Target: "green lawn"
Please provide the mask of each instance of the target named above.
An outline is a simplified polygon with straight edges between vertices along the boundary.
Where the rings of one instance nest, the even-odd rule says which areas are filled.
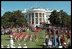
[[[17,44],[21,44],[23,46],[24,43],[26,43],[29,49],[30,48],[42,48],[42,46],[39,46],[43,44],[45,35],[45,31],[43,29],[39,34],[39,36],[38,41],[29,41],[25,42],[24,40],[20,41],[18,41],[14,42],[16,47],[19,45]],[[5,46],[6,47],[9,43],[9,35],[1,35],[1,44]],[[30,32],[32,33],[34,32],[28,31],[30,34]]]

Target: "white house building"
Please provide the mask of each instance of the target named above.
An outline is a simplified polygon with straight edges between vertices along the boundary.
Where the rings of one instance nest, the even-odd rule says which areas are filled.
[[[49,16],[53,10],[46,9],[38,8],[33,8],[26,10],[26,9],[23,11],[21,12],[24,13],[25,16],[24,17],[28,20],[26,21],[34,26],[34,27],[39,26],[41,26],[39,25],[43,22],[44,23],[50,24],[50,21],[48,20]]]

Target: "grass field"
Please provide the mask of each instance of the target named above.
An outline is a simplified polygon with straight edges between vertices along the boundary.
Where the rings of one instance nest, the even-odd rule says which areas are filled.
[[[45,31],[43,29],[39,34],[38,41],[23,41],[25,40],[20,41],[16,41],[14,42],[16,47],[19,45],[17,44],[22,44],[20,45],[24,46],[22,45],[26,43],[29,49],[30,48],[42,48],[41,44],[42,45],[43,44],[45,35]],[[9,43],[10,45],[9,40],[10,42],[9,38],[10,40],[9,35],[1,35],[1,45],[4,45],[6,47]],[[29,32],[33,33],[30,31],[29,31]]]

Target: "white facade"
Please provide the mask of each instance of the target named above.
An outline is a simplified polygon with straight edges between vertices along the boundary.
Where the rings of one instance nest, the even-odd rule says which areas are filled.
[[[48,20],[50,13],[51,15],[52,9],[51,11],[47,9],[41,9],[37,8],[33,8],[28,10],[24,9],[26,10],[21,12],[25,14],[25,18],[27,19],[28,23],[32,24],[34,27],[39,26],[40,26],[41,21],[42,22],[50,24],[50,21]]]

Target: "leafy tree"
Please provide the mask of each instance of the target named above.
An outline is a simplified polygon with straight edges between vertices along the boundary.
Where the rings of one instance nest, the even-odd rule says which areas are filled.
[[[69,27],[69,24],[71,27],[70,23],[71,19],[69,15],[65,12],[62,10],[61,9],[59,13],[61,14],[58,16],[61,16],[62,26],[67,27]]]
[[[27,24],[27,20],[25,19],[23,14],[22,14],[20,10],[16,10],[18,11],[9,12],[9,11],[4,13],[4,14],[1,18],[1,26],[14,26],[18,25],[19,26],[26,25]]]
[[[59,19],[58,14],[59,14],[55,9],[51,14],[49,19],[53,26],[54,25],[58,25],[59,23]]]
[[[71,25],[71,16],[67,14],[67,13],[62,10],[61,9],[58,13],[55,9],[51,14],[49,19],[52,25],[64,27],[69,27],[70,29]]]
[[[1,24],[2,26],[6,26],[10,24],[9,20],[12,14],[12,12],[8,12],[10,11],[6,12],[5,12],[3,16],[1,18]]]

